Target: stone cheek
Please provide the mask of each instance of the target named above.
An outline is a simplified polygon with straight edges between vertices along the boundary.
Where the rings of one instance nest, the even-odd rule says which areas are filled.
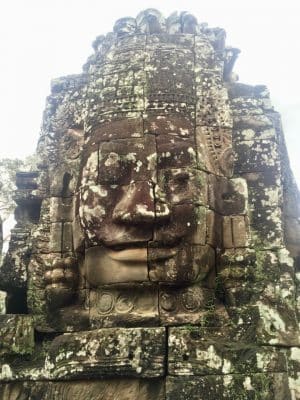
[[[157,10],[149,9],[132,18],[117,20],[113,33],[97,38],[93,46],[95,51],[80,74],[54,80],[46,108],[38,149],[39,161],[38,172],[17,173],[15,225],[9,249],[0,271],[0,398],[90,399],[204,399],[219,400],[258,399],[293,400],[299,398],[299,299],[300,197],[289,168],[279,116],[272,108],[266,87],[239,84],[231,71],[239,50],[225,47],[225,32],[219,28],[209,28],[187,12],[172,14],[167,20]]]

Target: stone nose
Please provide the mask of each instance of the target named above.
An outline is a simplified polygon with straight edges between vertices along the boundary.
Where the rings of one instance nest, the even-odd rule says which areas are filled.
[[[139,224],[153,224],[158,220],[162,220],[168,218],[170,213],[168,205],[155,201],[153,184],[150,182],[134,182],[123,188],[123,194],[114,208],[112,217],[113,221],[118,223]]]
[[[113,221],[120,223],[136,224],[147,223],[154,223],[155,217],[155,206],[153,188],[152,184],[149,182],[134,182],[129,185],[122,188],[123,192],[121,197],[115,207],[112,214]]]

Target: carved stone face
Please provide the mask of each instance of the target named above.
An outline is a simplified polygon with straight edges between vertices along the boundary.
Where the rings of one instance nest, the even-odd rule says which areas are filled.
[[[162,282],[175,285],[187,284],[204,279],[210,269],[214,264],[214,250],[205,243],[206,221],[204,205],[207,201],[206,173],[197,168],[196,152],[193,127],[189,121],[165,116],[159,116],[147,121],[146,133],[139,135],[135,132],[113,133],[110,141],[97,141],[104,137],[98,128],[92,136],[86,150],[79,197],[79,213],[86,240],[85,267],[85,275],[90,285],[95,287],[113,283],[138,282]],[[119,132],[113,128],[113,121],[110,127],[111,132]],[[128,126],[128,121],[123,122],[124,127]],[[122,122],[118,121],[118,126],[122,126]]]

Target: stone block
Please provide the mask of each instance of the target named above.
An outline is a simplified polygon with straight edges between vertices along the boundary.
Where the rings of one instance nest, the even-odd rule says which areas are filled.
[[[234,217],[224,216],[223,219],[223,246],[225,249],[232,248],[240,248],[249,246],[249,223],[247,217],[240,215],[242,216],[232,216]]]
[[[160,34],[155,34],[147,35],[147,46],[157,48],[157,46],[164,48],[165,47],[170,48],[175,48],[179,47],[183,51],[187,49],[192,49],[194,46],[194,37],[189,34],[179,34],[181,35],[174,34],[170,34],[163,32],[158,33]]]
[[[195,205],[188,203],[179,204],[171,207],[163,202],[156,201],[155,207],[157,224],[153,230],[153,241],[149,243],[151,248],[169,246],[174,247],[174,243],[178,242],[179,237],[182,242],[191,243],[193,242],[193,237],[197,230],[199,224],[206,223],[201,218],[204,216]]]
[[[241,142],[243,141],[260,140],[276,140],[276,133],[274,128],[259,128],[254,129],[250,127],[246,127],[246,128],[240,130],[234,131],[233,136],[234,140]],[[261,121],[257,121],[257,123],[261,122],[263,125],[263,120],[259,120]]]
[[[245,247],[249,246],[249,235],[250,237],[249,228],[249,220],[247,216],[235,216],[233,217],[232,218],[232,225],[233,239],[234,245],[236,248]]]
[[[262,209],[266,207],[277,207],[283,205],[283,196],[280,177],[279,173],[275,174],[264,174],[260,172],[244,173],[243,176],[247,181],[248,190],[249,194],[249,208],[254,210],[257,209]]]
[[[144,115],[144,133],[148,133],[156,135],[164,135],[184,137],[189,138],[187,137],[194,138],[194,123],[193,119],[189,119],[185,114],[179,114],[174,112],[169,114],[165,115],[156,111],[152,111]]]
[[[257,301],[256,304],[239,307],[229,307],[228,310],[229,315],[233,322],[239,325],[239,332],[240,336],[249,338],[252,337],[252,341],[262,345],[289,346],[299,346],[300,342],[298,322],[294,310],[291,310],[284,305],[280,306],[275,306],[269,302]]]
[[[161,285],[159,292],[159,308],[160,320],[163,325],[192,324],[200,323],[205,325],[217,323],[214,319],[218,317],[214,315],[214,290],[196,285],[185,288],[180,288],[176,287],[174,288]]]
[[[28,308],[32,316],[34,328],[39,332],[71,332],[81,330],[85,330],[90,327],[89,316],[89,308],[88,297],[86,289],[78,290],[66,289],[63,294],[67,299],[69,301],[64,304],[61,299],[61,287],[58,287],[57,294],[54,290],[50,292],[44,289],[40,289],[28,290],[27,294]],[[54,298],[58,295],[58,299]]]
[[[41,253],[45,254],[50,252],[50,228],[51,224],[46,223],[42,223],[37,227],[35,228],[33,237],[32,238],[32,254],[37,253]]]
[[[189,327],[191,328],[180,327],[176,328],[172,327],[169,331],[168,346],[169,350],[168,365],[170,375],[184,376],[209,375],[218,375],[234,373],[279,372],[286,372],[286,360],[285,353],[276,347],[264,346],[259,346],[249,342],[235,342],[222,333],[212,329],[205,329],[197,327]]]
[[[285,217],[284,222],[285,220],[285,238],[287,245],[292,257],[299,257],[300,255],[300,250],[299,246],[300,240],[300,219],[296,217],[292,218],[288,217]]]
[[[197,222],[196,227],[191,239],[192,244],[204,245],[206,244],[207,234],[207,214],[209,211],[206,207],[202,206],[196,207],[196,211],[197,217],[196,216]]]
[[[198,100],[196,104],[196,122],[197,126],[207,126],[220,128],[225,129],[231,129],[233,124],[232,117],[232,112],[228,104],[228,96],[227,89],[223,87],[219,87],[215,86],[210,88],[203,88],[202,96],[198,96]]]
[[[209,185],[208,192],[209,206],[218,213],[222,215],[233,215],[244,214],[247,212],[248,200],[248,196],[247,183],[245,179],[241,178],[235,178],[229,179],[222,177],[214,175],[209,175]]]
[[[58,223],[51,223],[50,226],[50,237],[49,250],[52,252],[61,252],[62,250],[62,228],[63,224],[60,222],[56,222]]]
[[[222,229],[223,235],[223,245],[225,249],[232,248],[234,247],[233,237],[232,228],[232,218],[228,216],[224,216],[223,219]]]
[[[210,271],[214,268],[215,262],[215,250],[208,245],[203,246],[199,245],[191,245],[188,243],[182,245],[172,252],[170,257],[166,258],[166,255],[171,253],[163,249],[155,247],[149,247],[149,253],[148,257],[149,267],[149,277],[152,282],[162,282],[175,285],[180,285],[204,280]]]
[[[289,388],[291,392],[292,398],[292,399],[296,399],[300,398],[300,348],[298,347],[292,347],[287,349],[287,364],[288,368],[289,384]]]
[[[51,379],[61,379],[68,380],[81,377],[92,378],[115,377],[138,377],[151,378],[160,377],[165,374],[165,361],[166,347],[165,328],[109,328],[98,330],[66,334],[57,337],[52,341],[46,361]]]
[[[196,151],[195,143],[194,138],[185,137],[179,136],[175,137],[176,140],[171,141],[169,135],[159,135],[156,140],[157,140],[157,155],[158,167],[159,169],[172,168],[180,168],[184,167],[197,168]]]
[[[239,138],[239,134],[245,130],[252,130],[256,132],[263,132],[271,130],[272,132],[273,125],[272,120],[266,115],[262,114],[254,115],[239,115],[233,117],[233,135],[234,139]],[[245,136],[243,136],[243,137],[245,141]]]
[[[172,205],[184,204],[185,203],[190,203],[198,205],[207,205],[207,175],[204,171],[200,171],[196,169],[188,168],[174,168],[172,169],[158,170],[158,181],[159,189],[165,194],[167,202]]]
[[[251,246],[258,248],[265,249],[271,249],[282,248],[284,244],[283,222],[282,217],[282,210],[278,207],[266,207],[262,209],[256,209],[249,213],[250,235],[250,240]]]
[[[251,140],[247,141],[236,143],[236,149],[237,159],[235,163],[235,173],[240,174],[240,173],[257,172],[270,173],[274,174],[280,171],[278,150],[276,142],[272,140]]]
[[[243,374],[215,375],[199,377],[191,377],[187,379],[184,377],[171,377],[167,378],[166,387],[166,400],[178,400],[183,398],[191,400],[232,400],[243,399],[247,400],[251,399],[264,400],[292,400],[297,399],[293,395],[289,386],[288,375],[285,373],[259,373],[255,374]]]
[[[113,140],[109,142],[101,142],[99,149],[99,172],[98,183],[105,185],[106,183],[122,185],[127,185],[131,182],[140,181],[151,181],[154,170],[154,159],[156,152],[155,137],[152,135],[145,135],[144,137],[132,139],[123,139]]]
[[[268,88],[264,85],[250,85],[238,82],[236,82],[229,90],[231,98],[236,98],[240,97],[245,100],[250,99],[270,98],[269,97],[269,93]]]
[[[60,222],[67,221],[71,222],[73,218],[72,213],[72,197],[67,198],[57,197],[51,197],[50,200],[50,221],[53,222]]]
[[[6,301],[7,293],[4,291],[0,291],[0,315],[5,314],[6,314]]]
[[[131,282],[146,282],[149,280],[147,262],[147,248],[125,249],[124,253],[111,250],[100,246],[96,246],[85,250],[85,263],[86,277],[88,281],[93,283],[93,285],[102,286],[107,284],[111,284]],[[131,259],[133,262],[129,263]]]
[[[46,270],[51,268],[52,262],[57,258],[57,254],[50,253],[46,254],[41,253],[39,254],[36,253],[31,256],[30,261],[28,267],[28,283],[27,288],[28,290],[41,289],[45,289],[45,277],[44,277]]]
[[[206,243],[211,246],[215,248],[219,247],[220,249],[222,246],[222,216],[218,214],[212,210],[207,210],[206,217],[207,230],[206,235]]]
[[[33,321],[32,316],[27,315],[7,314],[5,315],[0,315],[0,334],[1,340],[0,351],[0,355],[29,354],[33,353],[34,343],[34,338]]]
[[[73,236],[72,223],[70,222],[64,222],[63,224],[62,243],[62,252],[67,253],[71,253],[73,249]]]
[[[158,99],[160,94],[165,94],[176,93],[177,99],[182,95],[190,95],[193,93],[194,81],[192,73],[194,65],[194,57],[193,52],[189,49],[177,49],[175,53],[168,45],[162,49],[155,48],[148,51],[145,65],[145,69],[147,73],[147,84],[145,88],[145,93],[148,98],[154,96]]]
[[[5,383],[0,386],[0,399],[7,400],[16,400],[20,398],[24,399],[63,400],[80,399],[89,398],[93,400],[164,400],[165,398],[164,381],[160,379],[125,379],[120,379],[82,380],[67,382],[25,382]]]
[[[56,165],[50,169],[49,173],[50,189],[50,197],[68,197],[74,194],[76,187],[76,179],[74,179],[78,177],[78,160],[67,159],[66,157],[67,162],[65,161],[61,162],[60,164]],[[74,149],[71,147],[72,151]],[[57,154],[54,155],[57,157]],[[76,150],[78,151],[78,147]]]
[[[196,144],[197,150],[198,168],[216,175],[231,177],[233,169],[233,161],[232,144],[231,129],[224,129],[216,127],[206,126],[202,126],[202,123],[201,126],[197,126],[196,131]]]
[[[3,258],[2,265],[0,265],[0,278],[1,284],[3,289],[12,288],[19,290],[25,290],[28,276],[27,274],[28,258],[28,254],[30,250],[30,230],[27,225],[25,229],[20,227],[16,227],[11,230],[11,238],[9,246],[7,253]]]
[[[90,311],[90,321],[93,328],[121,326],[149,326],[157,325],[159,319],[158,310],[158,288],[156,285],[138,284],[120,284],[118,285],[107,285],[90,291],[89,297]]]
[[[76,215],[74,218],[72,225],[73,241],[74,251],[80,253],[84,252],[84,234],[82,228],[80,224],[80,220],[79,215]]]
[[[143,137],[143,120],[140,115],[134,118],[130,118],[126,119],[122,118],[115,118],[109,121],[104,121],[93,129],[92,133],[95,141],[105,141],[117,139],[125,139]]]

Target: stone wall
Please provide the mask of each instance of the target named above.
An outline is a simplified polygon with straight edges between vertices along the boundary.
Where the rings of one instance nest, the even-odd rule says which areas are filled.
[[[299,272],[300,248],[300,197],[290,169],[279,115],[272,107],[266,87],[240,84],[232,70],[239,50],[225,46],[225,30],[201,24],[189,13],[173,14],[166,19],[156,10],[149,9],[132,18],[117,20],[112,33],[97,38],[93,44],[94,52],[81,73],[53,80],[51,93],[48,97],[37,152],[40,161],[36,172],[18,174],[15,198],[17,224],[13,231],[8,253],[0,270],[0,290],[7,292],[6,304],[0,316],[0,399],[6,399],[174,399],[257,399],[294,400],[300,398]]]

